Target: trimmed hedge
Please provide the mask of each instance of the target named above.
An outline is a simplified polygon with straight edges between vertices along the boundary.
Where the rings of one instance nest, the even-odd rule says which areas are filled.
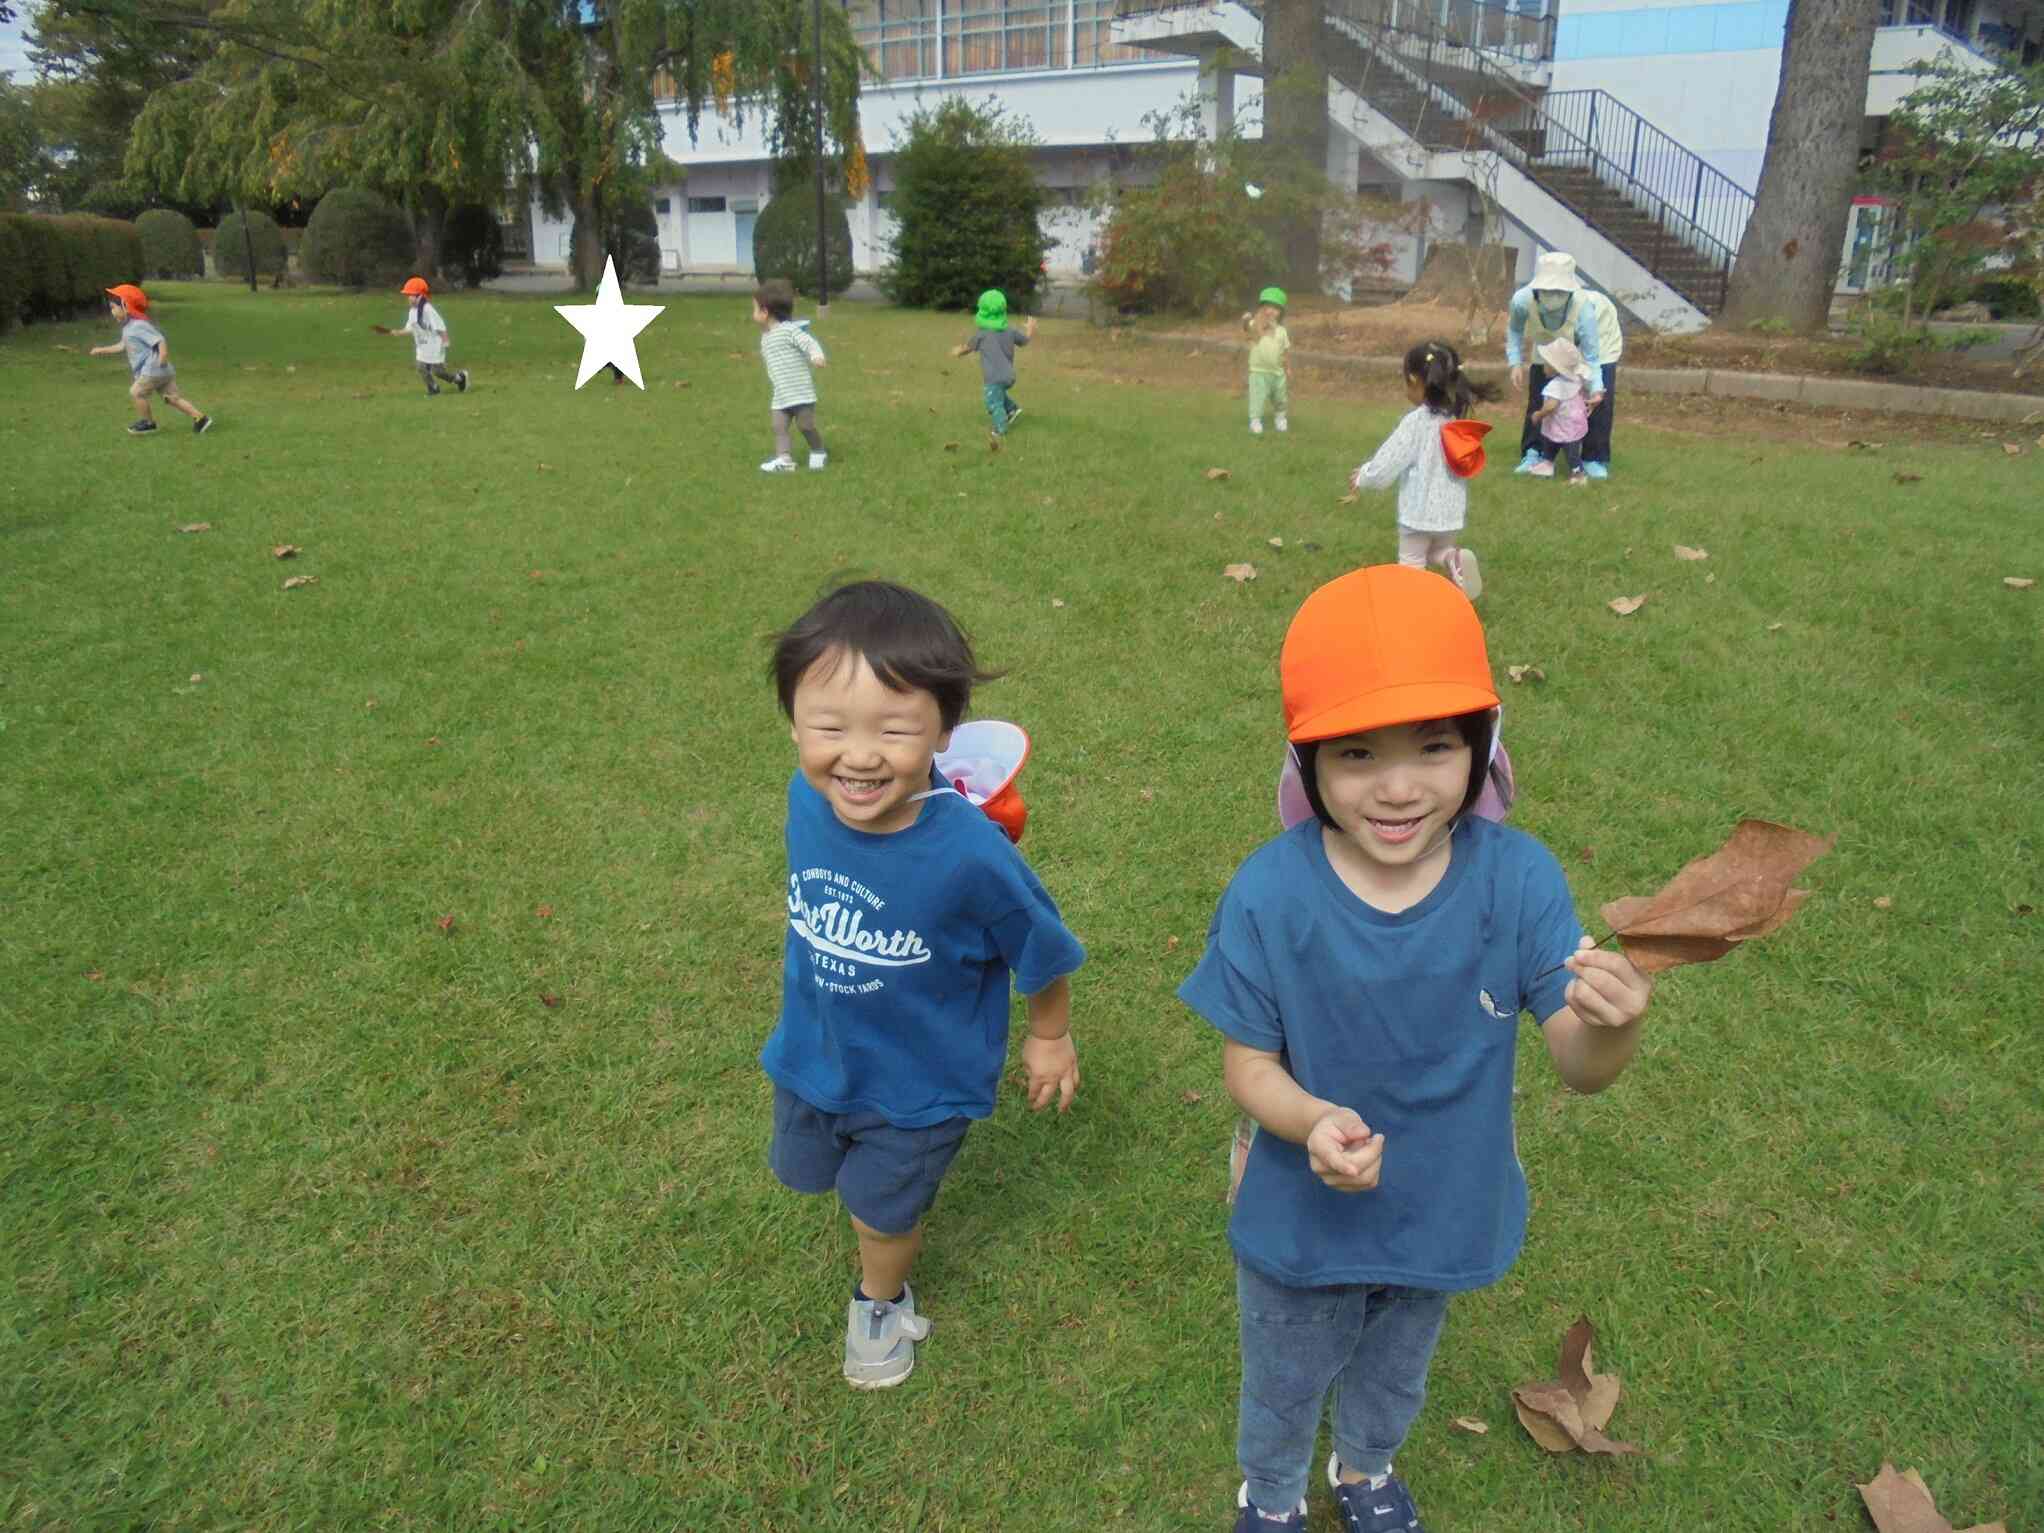
[[[300,265],[308,277],[349,287],[396,286],[411,272],[416,253],[409,223],[399,208],[375,193],[357,188],[340,188],[325,194],[311,216],[300,249]]]
[[[0,216],[0,335],[4,335],[21,323],[26,299],[25,262],[26,246],[8,219]]]
[[[0,214],[0,223],[13,233],[12,248],[0,251],[8,269],[0,281],[12,296],[11,312],[27,319],[68,317],[79,310],[102,304],[106,288],[125,282],[140,282],[144,271],[140,235],[133,223],[84,215]]]
[[[142,243],[144,270],[149,277],[181,278],[203,276],[204,256],[195,226],[184,214],[172,209],[151,209],[137,217],[136,226]]]
[[[762,281],[778,277],[790,281],[800,296],[816,297],[817,251],[817,212],[814,188],[792,187],[775,196],[759,214],[754,232],[755,274]],[[828,278],[832,291],[840,293],[852,282],[854,253],[846,199],[829,194],[826,206]]]
[[[251,281],[249,250],[253,245],[255,276],[280,277],[286,268],[286,248],[280,228],[269,215],[259,210],[252,210],[246,215],[247,235],[245,239],[243,214],[229,213],[222,218],[211,239],[216,274],[243,282]]]

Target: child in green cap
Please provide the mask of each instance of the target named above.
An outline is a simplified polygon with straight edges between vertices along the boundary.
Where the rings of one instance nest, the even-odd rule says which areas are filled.
[[[1009,393],[1016,381],[1015,348],[1028,343],[1035,333],[1035,317],[1026,318],[1020,331],[1009,328],[1007,299],[999,289],[988,289],[980,295],[977,306],[974,333],[950,353],[957,358],[977,351],[982,369],[984,401],[992,426],[988,445],[997,449],[1001,439],[1021,412]]]
[[[1251,434],[1263,434],[1265,407],[1274,408],[1276,432],[1288,432],[1289,372],[1290,338],[1282,322],[1287,305],[1287,296],[1283,289],[1271,285],[1260,292],[1255,312],[1242,314],[1242,326],[1256,335],[1249,354],[1248,402]]]

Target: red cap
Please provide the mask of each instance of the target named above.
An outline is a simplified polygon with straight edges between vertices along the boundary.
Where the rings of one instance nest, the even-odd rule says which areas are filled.
[[[105,289],[109,295],[121,301],[132,314],[146,315],[149,305],[149,301],[145,293],[138,286],[124,283]]]
[[[1440,429],[1446,465],[1457,478],[1473,478],[1483,470],[1486,460],[1482,439],[1493,429],[1489,423],[1475,420],[1461,419],[1448,421]]]
[[[427,282],[422,277],[415,275],[407,280],[401,290],[403,295],[410,297],[425,296],[430,296],[430,288]]]
[[[1281,655],[1281,682],[1288,738],[1297,744],[1386,727],[1483,711],[1498,707],[1481,624],[1470,601],[1446,577],[1398,564],[1363,567],[1322,586],[1309,596],[1288,628]]]

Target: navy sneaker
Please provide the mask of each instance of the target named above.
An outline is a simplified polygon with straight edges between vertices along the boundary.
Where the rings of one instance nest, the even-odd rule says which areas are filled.
[[[1012,428],[1013,424],[1019,417],[1023,413],[1021,407],[1015,406],[1010,409],[1006,424],[1008,428]]]
[[[1327,1466],[1328,1480],[1334,1492],[1341,1533],[1425,1533],[1407,1487],[1397,1475],[1389,1474],[1382,1485],[1374,1486],[1368,1483],[1345,1484],[1340,1481],[1338,1455],[1331,1454]]]
[[[151,419],[136,419],[126,428],[129,434],[147,434],[158,430],[157,424]]]
[[[202,435],[211,429],[213,422],[210,415],[202,414],[194,423],[193,427],[194,433]]]
[[[1302,1498],[1292,1512],[1281,1517],[1271,1517],[1258,1511],[1249,1501],[1245,1480],[1238,1491],[1238,1519],[1234,1527],[1234,1533],[1303,1533],[1307,1525],[1307,1502]]]
[[[466,369],[457,371],[455,379],[458,392],[465,393],[469,385],[469,375]]]

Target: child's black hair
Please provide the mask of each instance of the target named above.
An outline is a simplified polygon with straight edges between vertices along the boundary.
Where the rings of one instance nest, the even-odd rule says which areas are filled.
[[[1472,761],[1468,785],[1457,813],[1457,819],[1469,813],[1481,795],[1488,776],[1496,721],[1491,711],[1485,710],[1453,716],[1448,720],[1471,749]],[[1330,828],[1339,828],[1329,813],[1318,789],[1316,767],[1318,749],[1326,741],[1312,741],[1292,745],[1302,784],[1309,806],[1320,823]]]
[[[792,319],[795,301],[795,293],[791,282],[783,277],[764,280],[756,289],[755,298],[756,305],[776,321],[786,321]]]
[[[797,683],[816,663],[831,658],[862,657],[885,686],[899,692],[926,691],[937,701],[943,730],[950,731],[964,718],[974,684],[1002,675],[978,668],[968,636],[947,610],[926,596],[894,583],[868,579],[833,589],[776,638],[770,667],[782,710],[791,717]]]
[[[412,313],[412,318],[415,325],[421,321],[424,309],[428,300],[428,295],[420,292],[415,298]]]
[[[1454,347],[1443,341],[1434,340],[1415,344],[1406,354],[1403,366],[1406,377],[1420,380],[1424,387],[1424,402],[1434,413],[1459,418],[1467,416],[1475,400],[1493,401],[1502,396],[1496,384],[1471,380],[1462,371],[1462,360]]]

